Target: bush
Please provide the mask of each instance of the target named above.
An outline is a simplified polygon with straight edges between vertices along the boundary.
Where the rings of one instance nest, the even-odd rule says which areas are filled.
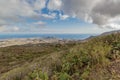
[[[40,70],[34,70],[31,74],[30,72],[28,76],[30,80],[48,80],[48,75]]]

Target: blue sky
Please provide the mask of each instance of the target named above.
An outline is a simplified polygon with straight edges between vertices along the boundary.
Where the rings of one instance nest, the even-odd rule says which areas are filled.
[[[120,17],[118,10],[120,11],[117,6],[120,6],[120,1],[114,0],[108,0],[110,1],[104,0],[93,0],[91,3],[90,0],[8,0],[0,0],[0,33],[76,33],[81,33],[85,34],[88,33],[93,34],[91,33],[99,34],[103,32],[120,29],[119,24],[120,24],[120,20],[119,15]],[[112,8],[115,9],[113,14]],[[109,8],[109,4],[110,6],[112,4],[113,6]],[[107,7],[106,5],[107,3]]]

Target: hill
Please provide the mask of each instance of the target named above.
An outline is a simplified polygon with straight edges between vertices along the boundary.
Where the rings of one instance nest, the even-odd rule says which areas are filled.
[[[0,73],[0,80],[120,80],[120,33],[114,33],[106,35],[100,36],[99,36],[91,38],[86,41],[78,42],[67,43],[61,44],[38,44],[15,46],[0,48]]]
[[[115,31],[111,31],[100,34],[102,35],[107,35],[120,33],[120,30],[113,30]]]

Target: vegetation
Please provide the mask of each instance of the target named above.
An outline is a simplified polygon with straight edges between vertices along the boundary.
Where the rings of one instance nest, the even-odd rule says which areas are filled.
[[[30,44],[18,46],[13,46],[2,48],[0,48],[0,80],[10,78],[10,80],[13,80],[14,77],[16,80],[16,77],[20,79],[21,80],[21,76],[23,78],[26,74],[33,71],[39,67],[43,69],[44,68],[45,70],[45,68],[49,68],[50,65],[56,61],[58,57],[62,56],[62,51],[66,52],[68,48],[72,47],[75,44],[73,43],[68,43],[67,45],[67,43],[63,45],[63,44],[54,43],[50,44],[46,43],[47,44],[36,44],[34,45]],[[46,69],[47,72],[48,69]]]
[[[80,43],[79,42],[64,44],[45,44],[41,46],[37,46],[41,44],[33,45],[16,46],[4,48],[0,48],[0,56],[2,56],[2,59],[0,59],[1,75],[2,78],[0,80],[1,80],[7,77],[8,78],[10,78],[7,80],[120,80],[120,35],[118,32],[117,34],[113,34],[102,36],[95,37]],[[18,75],[14,75],[16,77],[7,76],[9,75],[13,75],[9,73],[15,73],[15,70]],[[35,68],[31,67],[33,68],[29,67],[32,65],[38,65]],[[18,69],[20,68],[17,66],[22,66],[22,68]],[[26,63],[27,62],[30,64],[26,65]],[[26,73],[21,71],[23,71],[26,70]],[[21,75],[17,73],[21,72]],[[15,67],[16,69],[16,70],[14,69]]]

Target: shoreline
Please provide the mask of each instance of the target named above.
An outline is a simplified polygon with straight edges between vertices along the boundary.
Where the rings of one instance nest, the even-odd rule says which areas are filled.
[[[0,39],[0,48],[3,47],[13,46],[18,45],[32,44],[46,43],[58,43],[62,44],[70,42],[75,42],[80,40],[75,40],[65,39],[51,38],[14,38],[12,39]]]

